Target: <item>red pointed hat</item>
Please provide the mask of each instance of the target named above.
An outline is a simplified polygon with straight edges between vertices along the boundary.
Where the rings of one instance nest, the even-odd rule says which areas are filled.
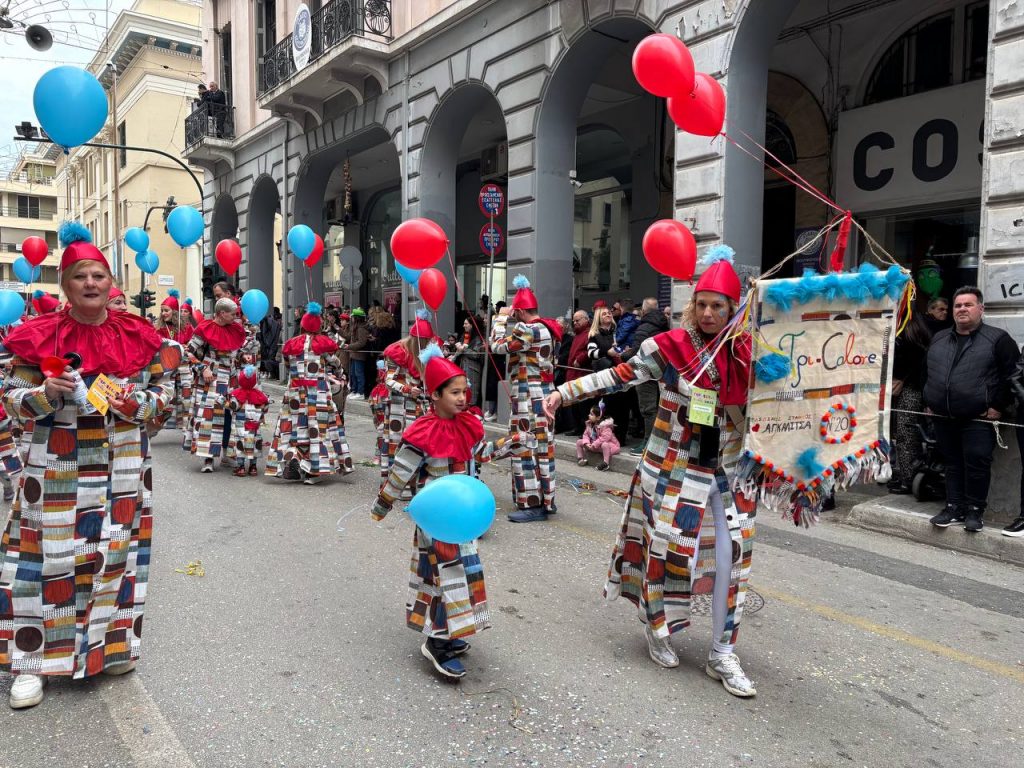
[[[32,305],[38,315],[40,315],[56,311],[60,305],[59,300],[47,293],[37,289],[33,294]]]
[[[58,230],[58,237],[60,242],[65,249],[61,257],[60,270],[64,271],[77,262],[88,260],[93,260],[102,264],[110,272],[109,264],[101,251],[92,244],[92,236],[88,229],[78,221],[67,221],[62,223]]]
[[[457,376],[466,376],[465,371],[444,357],[441,348],[435,343],[431,343],[420,353],[419,358],[424,371],[423,378],[427,393],[431,394],[436,391],[446,382]]]
[[[169,306],[172,310],[177,311],[180,309],[179,298],[180,300],[180,292],[176,289],[173,288],[168,291],[168,297],[163,300],[161,306]]]
[[[741,288],[740,280],[733,266],[735,251],[727,245],[721,244],[710,249],[701,260],[704,264],[708,265],[697,281],[694,292],[708,291],[722,294],[736,303],[740,302]]]
[[[307,306],[306,312],[300,320],[300,328],[307,333],[316,333],[320,331],[322,327],[322,306],[316,302],[309,302]]]
[[[409,336],[420,339],[432,339],[435,335],[431,324],[429,320],[430,314],[428,310],[422,309],[416,311],[417,319],[410,329]]]
[[[112,285],[108,296],[108,301],[116,298],[125,295],[121,289],[114,285]]]
[[[520,274],[515,277],[513,281],[513,285],[517,290],[511,305],[511,309],[520,310],[537,310],[539,305],[536,297],[530,287],[530,283],[526,276]]]

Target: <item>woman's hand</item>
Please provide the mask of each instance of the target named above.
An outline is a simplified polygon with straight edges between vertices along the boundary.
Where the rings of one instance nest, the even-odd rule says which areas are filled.
[[[204,382],[208,384],[214,380],[214,375],[212,370],[208,367],[203,369],[202,376]]]
[[[58,377],[47,377],[44,381],[44,392],[48,400],[55,400],[74,391],[75,387],[75,382],[70,372],[70,367],[67,367],[63,373]]]
[[[557,411],[561,407],[562,401],[562,396],[556,391],[548,395],[544,402],[544,410],[547,417],[553,420]]]

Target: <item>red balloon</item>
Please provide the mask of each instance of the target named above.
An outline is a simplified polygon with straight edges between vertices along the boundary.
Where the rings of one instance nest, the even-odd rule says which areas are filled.
[[[43,238],[36,236],[30,236],[23,241],[21,247],[21,253],[25,258],[33,267],[38,266],[44,261],[48,253],[48,246],[46,242]]]
[[[424,218],[415,218],[403,222],[397,227],[391,238],[391,248],[394,256],[402,265],[411,269],[426,269],[431,267],[441,259],[448,247],[448,240],[442,228],[431,220]]]
[[[426,305],[436,312],[443,302],[447,291],[447,280],[442,272],[434,268],[427,268],[422,271],[417,284],[420,295]]]
[[[692,134],[713,137],[721,133],[724,124],[726,111],[726,93],[717,80],[704,73],[697,73],[694,91],[688,95],[678,95],[667,99],[667,106],[670,117],[679,128]]]
[[[690,51],[680,39],[671,34],[659,33],[644,38],[637,46],[633,53],[632,68],[637,81],[647,91],[657,96],[666,97],[688,94],[693,91],[695,78],[695,65]]]
[[[647,230],[642,241],[642,248],[645,258],[655,271],[679,280],[691,280],[695,271],[697,252],[695,238],[688,228],[681,222],[669,219],[655,221]]]
[[[311,267],[317,264],[321,259],[323,255],[325,247],[324,242],[320,235],[314,233],[315,241],[314,248],[308,257],[304,260],[304,264],[308,267]]]
[[[241,263],[242,259],[242,253],[240,247],[236,241],[227,239],[218,243],[215,252],[215,257],[218,263],[227,275],[234,275]]]

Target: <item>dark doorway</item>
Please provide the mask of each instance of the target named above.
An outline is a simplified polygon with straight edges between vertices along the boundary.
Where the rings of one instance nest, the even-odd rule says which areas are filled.
[[[766,187],[764,191],[761,272],[766,271],[774,267],[789,255],[795,251],[796,187],[788,184],[784,186]],[[782,277],[796,276],[789,272],[777,276]]]

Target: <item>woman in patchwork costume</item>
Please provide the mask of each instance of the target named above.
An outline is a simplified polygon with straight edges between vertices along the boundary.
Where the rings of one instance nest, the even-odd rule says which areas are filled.
[[[40,316],[12,330],[3,345],[8,371],[1,397],[8,412],[24,423],[33,423],[29,456],[0,546],[0,668],[17,675],[10,693],[11,708],[29,708],[43,701],[45,680],[54,675],[80,679],[100,674],[117,675],[132,671],[139,656],[150,556],[152,524],[152,478],[148,439],[142,425],[164,407],[171,397],[170,375],[180,363],[180,348],[161,339],[142,317],[106,309],[112,278],[108,263],[81,224],[62,224],[61,285],[69,304],[66,309]],[[109,409],[101,414],[83,395],[99,375],[106,375],[121,391],[105,401]],[[60,365],[74,354],[78,369]]]
[[[468,407],[468,382],[464,371],[444,357],[439,346],[431,343],[420,356],[424,385],[431,398],[431,409],[407,428],[372,511],[373,520],[382,521],[407,488],[414,492],[432,480],[452,474],[474,474],[475,463],[495,460],[528,449],[536,441],[531,434],[514,434],[492,443],[484,440],[483,422],[477,411]],[[453,544],[432,540],[420,527],[415,528],[411,564],[410,595],[406,607],[407,626],[427,636],[420,651],[443,677],[454,680],[465,676],[465,669],[458,657],[469,649],[469,643],[464,639],[490,626],[483,572],[475,541]]]
[[[750,697],[757,693],[734,652],[750,568],[756,503],[730,492],[730,484],[741,455],[752,345],[746,334],[720,344],[740,301],[741,286],[731,262],[733,250],[720,245],[705,257],[710,264],[698,280],[693,298],[684,312],[684,327],[650,337],[629,361],[560,386],[546,401],[548,411],[586,399],[607,396],[647,381],[658,381],[661,396],[654,428],[631,483],[630,494],[613,552],[605,594],[608,599],[623,595],[637,606],[652,660],[664,667],[678,667],[679,659],[669,642],[670,635],[689,626],[692,594],[712,591],[713,646],[705,670],[735,696]]]
[[[373,462],[379,465],[384,451],[384,429],[387,416],[389,400],[389,392],[386,385],[386,361],[382,358],[376,362],[377,377],[375,385],[370,394],[369,399],[371,414],[377,435],[375,451]]]
[[[302,333],[288,340],[282,347],[282,355],[289,369],[288,387],[284,394],[272,442],[268,452],[266,475],[290,480],[300,480],[311,485],[319,482],[322,477],[334,474],[350,474],[353,470],[353,462],[331,389],[331,370],[340,368],[337,343],[322,331],[321,304],[310,302],[300,322]]]
[[[237,374],[242,362],[242,355],[253,350],[246,347],[247,337],[245,328],[237,319],[237,306],[233,299],[221,298],[215,303],[213,316],[197,325],[187,348],[194,372],[194,382],[192,416],[183,443],[183,448],[203,459],[202,473],[214,472],[214,460],[223,454],[225,447],[223,438],[227,400],[232,389],[237,386]]]
[[[164,427],[186,429],[191,410],[192,376],[191,366],[186,356],[183,364],[173,376],[174,396],[170,406],[147,426],[150,437],[154,437]],[[160,315],[155,324],[156,333],[162,338],[171,340],[185,347],[194,335],[194,327],[191,322],[191,317],[180,310],[180,292],[172,288],[161,304]]]
[[[257,465],[259,456],[264,448],[260,431],[269,407],[269,397],[259,388],[257,369],[252,365],[246,365],[238,375],[239,388],[233,389],[227,407],[232,413],[232,436],[228,448],[228,457],[236,463],[234,475],[240,477],[258,475]]]
[[[424,392],[421,379],[422,371],[419,356],[422,351],[435,336],[426,310],[417,310],[417,319],[413,325],[408,336],[386,347],[382,354],[386,366],[385,383],[390,395],[383,431],[383,444],[380,457],[381,487],[386,483],[390,469],[405,430],[428,409],[430,401]]]

